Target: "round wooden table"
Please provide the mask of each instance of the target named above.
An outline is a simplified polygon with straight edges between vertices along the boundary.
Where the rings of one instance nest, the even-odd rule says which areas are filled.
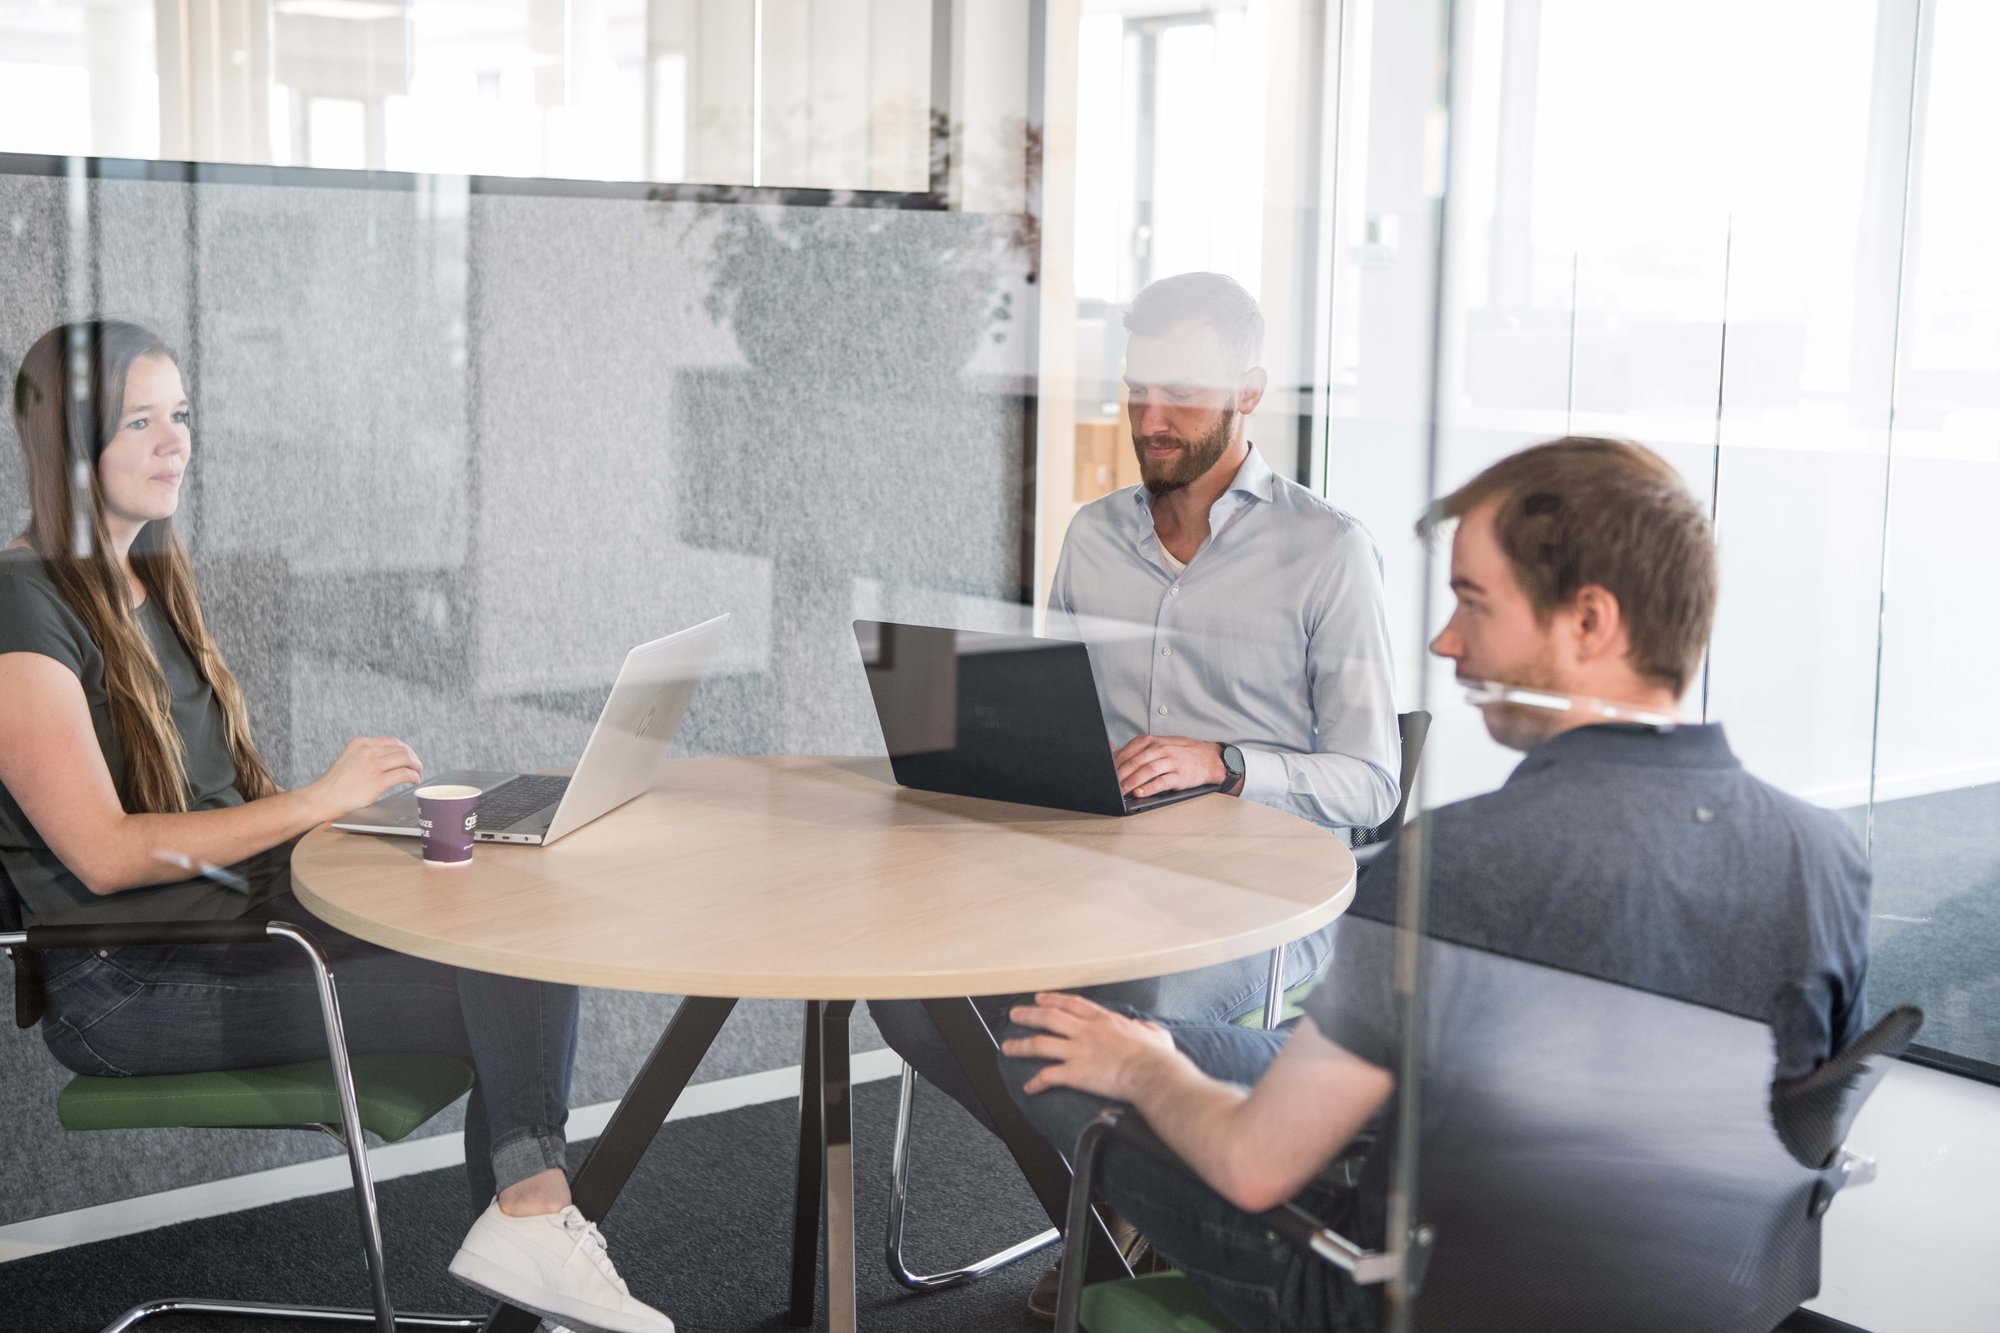
[[[914,791],[894,785],[886,760],[758,757],[679,760],[663,766],[654,790],[544,849],[480,843],[469,866],[425,866],[416,841],[318,829],[299,842],[291,861],[297,898],[328,924],[378,945],[452,965],[531,979],[687,996],[573,1183],[578,1205],[591,1218],[605,1213],[738,998],[808,1000],[794,1259],[793,1321],[811,1323],[820,1203],[827,1205],[831,1327],[853,1328],[851,1177],[846,1016],[859,999],[923,999],[1051,1218],[1061,1224],[1068,1177],[1060,1156],[1029,1129],[1000,1082],[990,1035],[966,996],[1082,986],[1156,976],[1268,951],[1331,923],[1351,901],[1356,865],[1341,841],[1302,819],[1247,801],[1212,795],[1117,819]],[[533,1318],[503,1307],[488,1327],[530,1330]],[[1093,1244],[1092,1261],[1118,1251]]]

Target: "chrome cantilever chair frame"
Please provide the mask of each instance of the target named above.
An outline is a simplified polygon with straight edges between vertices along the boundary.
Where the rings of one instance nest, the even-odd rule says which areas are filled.
[[[911,1271],[902,1251],[910,1165],[910,1142],[917,1074],[907,1063],[902,1066],[896,1134],[892,1150],[892,1176],[884,1254],[891,1274],[905,1287],[914,1291],[934,1291],[954,1287],[984,1276],[1053,1245],[1061,1239],[1061,1232],[1053,1227],[964,1267],[924,1275]]]
[[[289,941],[304,953],[314,974],[316,991],[335,1079],[340,1115],[339,1126],[319,1124],[269,1126],[322,1131],[342,1142],[348,1158],[372,1292],[371,1309],[303,1306],[172,1297],[141,1302],[106,1325],[102,1333],[120,1333],[147,1320],[167,1315],[200,1314],[365,1326],[372,1324],[379,1333],[396,1333],[400,1329],[480,1329],[484,1318],[428,1314],[397,1316],[390,1300],[378,1209],[333,975],[324,952],[302,930],[287,923],[274,921],[264,924],[263,938]],[[10,952],[68,946],[63,934],[117,931],[126,943],[141,943],[146,927],[91,927],[69,929],[44,927],[0,933],[0,948]]]

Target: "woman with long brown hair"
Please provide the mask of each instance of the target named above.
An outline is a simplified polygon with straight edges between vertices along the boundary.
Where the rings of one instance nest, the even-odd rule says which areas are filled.
[[[14,419],[26,464],[31,520],[0,558],[0,825],[0,866],[31,925],[299,916],[287,872],[290,846],[304,832],[420,777],[419,759],[396,738],[357,737],[317,779],[287,791],[275,781],[251,739],[243,696],[204,622],[189,557],[172,524],[194,448],[190,404],[174,353],[138,325],[93,319],[50,330],[24,356],[14,387]],[[311,932],[337,964],[349,1048],[453,1051],[472,1059],[479,1077],[466,1111],[467,1175],[477,1219],[450,1267],[463,1281],[566,1324],[633,1333],[672,1333],[667,1317],[630,1296],[605,1253],[602,1235],[571,1205],[562,1138],[577,1031],[576,989],[450,968],[391,952],[315,924]],[[101,1077],[294,1063],[325,1054],[311,973],[264,949],[188,946],[49,953],[44,1041],[66,1067]]]

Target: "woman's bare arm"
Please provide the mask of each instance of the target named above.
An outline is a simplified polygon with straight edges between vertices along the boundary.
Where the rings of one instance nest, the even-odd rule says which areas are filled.
[[[0,698],[10,702],[0,713],[0,780],[56,856],[95,894],[104,895],[185,878],[189,861],[226,865],[268,849],[374,800],[395,784],[418,781],[421,767],[409,748],[393,738],[356,738],[323,776],[302,787],[230,808],[175,814],[129,813],[124,809],[99,745],[82,685],[69,667],[40,653],[0,653]]]

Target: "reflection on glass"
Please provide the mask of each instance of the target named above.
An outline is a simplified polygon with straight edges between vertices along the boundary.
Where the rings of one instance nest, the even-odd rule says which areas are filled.
[[[1672,714],[1636,708],[1582,695],[1514,686],[1495,681],[1460,678],[1459,683],[1465,689],[1465,701],[1477,707],[1504,705],[1578,714],[1607,720],[1633,723],[1660,729],[1671,728],[1682,719]]]
[[[0,0],[0,152],[179,159],[334,168],[925,193],[932,188],[933,122],[940,116],[981,136],[993,115],[975,96],[935,106],[933,0],[414,0],[261,0],[239,5],[155,6],[142,0]],[[968,29],[992,20],[973,12]]]

